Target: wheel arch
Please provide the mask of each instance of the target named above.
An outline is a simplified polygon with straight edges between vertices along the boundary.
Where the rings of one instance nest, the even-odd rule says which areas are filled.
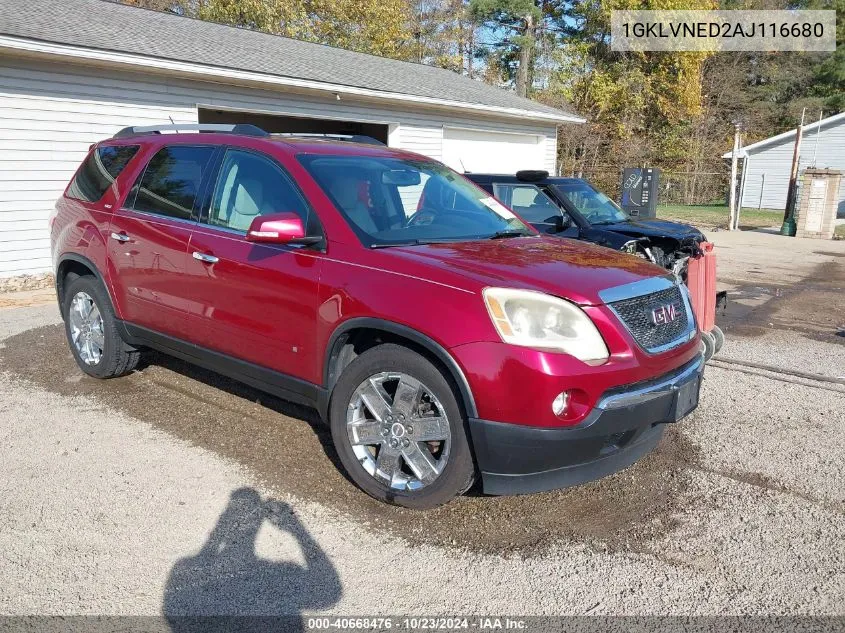
[[[444,370],[457,388],[460,402],[467,416],[477,418],[477,409],[472,392],[463,370],[445,348],[430,337],[412,328],[398,323],[371,317],[360,317],[349,319],[337,327],[332,334],[326,347],[323,368],[323,384],[329,397],[344,367],[354,358],[354,354],[350,356],[350,350],[357,342],[370,343],[389,342],[402,344],[432,360]]]
[[[101,273],[93,262],[84,256],[73,253],[65,253],[59,259],[56,268],[55,278],[57,297],[60,305],[63,305],[67,277],[71,273],[75,273],[79,276],[83,276],[87,274],[95,277],[107,288],[105,281]]]

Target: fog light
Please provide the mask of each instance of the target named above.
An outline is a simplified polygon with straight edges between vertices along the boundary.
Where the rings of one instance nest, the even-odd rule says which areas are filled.
[[[568,391],[564,391],[557,395],[552,404],[552,409],[554,414],[558,416],[563,415],[566,411],[567,407],[569,403],[570,395]]]

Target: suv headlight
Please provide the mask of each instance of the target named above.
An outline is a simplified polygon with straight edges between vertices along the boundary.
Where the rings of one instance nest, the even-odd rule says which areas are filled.
[[[504,342],[516,345],[540,349],[561,351],[591,364],[606,361],[609,355],[607,347],[596,327],[583,310],[573,304],[556,297],[535,291],[504,288],[486,288],[483,292],[483,297],[492,320],[499,334]]]

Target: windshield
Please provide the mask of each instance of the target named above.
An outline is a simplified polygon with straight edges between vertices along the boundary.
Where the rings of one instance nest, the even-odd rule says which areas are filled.
[[[628,216],[608,196],[596,190],[587,183],[581,181],[561,184],[555,184],[554,187],[558,194],[562,196],[584,216],[590,224],[608,224],[628,221]]]
[[[330,198],[365,245],[373,247],[434,242],[462,241],[535,234],[532,230],[512,212],[487,193],[455,172],[440,164],[422,159],[356,156],[300,155],[298,159]]]

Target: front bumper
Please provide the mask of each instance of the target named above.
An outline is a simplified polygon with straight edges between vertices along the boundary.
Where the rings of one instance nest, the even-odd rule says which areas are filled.
[[[579,425],[563,428],[534,427],[470,418],[469,424],[477,461],[482,475],[482,485],[485,493],[498,495],[531,493],[577,485],[606,476],[629,466],[654,449],[661,439],[666,423],[675,422],[689,413],[697,406],[704,361],[699,356],[684,366],[654,380],[611,390],[605,393],[587,417]]]

